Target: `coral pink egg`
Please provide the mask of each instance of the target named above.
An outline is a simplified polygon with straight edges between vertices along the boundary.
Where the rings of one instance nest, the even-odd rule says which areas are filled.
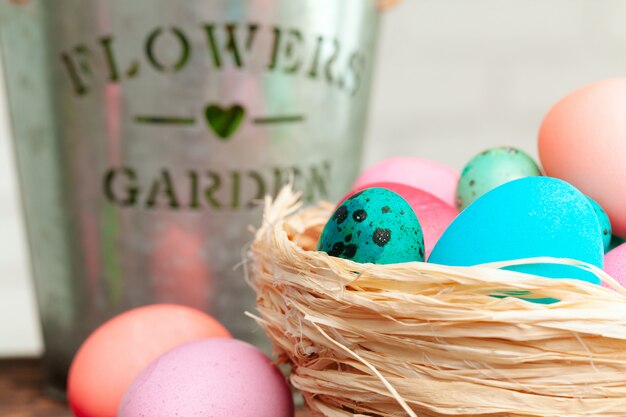
[[[405,199],[415,213],[422,229],[424,238],[425,254],[425,259],[427,259],[436,243],[445,230],[458,214],[458,212],[454,207],[431,194],[425,191],[403,184],[386,182],[368,184],[357,188],[343,198],[342,202],[353,194],[368,188],[383,188],[395,192]]]
[[[403,184],[426,191],[454,207],[456,187],[459,179],[459,172],[443,164],[430,160],[412,157],[395,157],[384,160],[363,172],[352,187],[352,191],[365,187],[374,183],[390,182]]]
[[[230,337],[229,332],[218,322],[210,316],[198,310],[183,306],[162,304],[137,308],[119,315],[105,323],[93,332],[81,346],[72,363],[68,379],[68,399],[71,407],[77,417],[115,417],[124,394],[132,382],[143,369],[156,358],[174,347],[191,341],[213,337]]]
[[[559,178],[569,182],[600,204],[607,212],[616,235],[626,237],[626,156],[625,143],[626,133],[626,121],[624,110],[626,106],[626,78],[616,78],[589,85],[570,94],[557,103],[548,113],[543,121],[539,134],[539,152],[542,164],[547,175]]]
[[[293,417],[294,409],[290,390],[283,376],[264,354],[249,344],[233,339],[211,339],[190,343],[176,348],[157,359],[147,368],[140,375],[132,385],[121,404],[118,417],[189,417]]]
[[[617,281],[623,286],[626,287],[626,243],[624,243],[607,253],[604,258],[604,271],[612,277]]]

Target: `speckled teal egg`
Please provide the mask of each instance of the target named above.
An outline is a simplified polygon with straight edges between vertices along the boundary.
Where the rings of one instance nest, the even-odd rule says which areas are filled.
[[[422,229],[414,212],[408,203],[399,195],[392,191],[381,188],[368,188],[351,196],[337,208],[325,226],[318,244],[318,250],[326,252],[331,256],[352,260],[361,263],[389,264],[424,260],[424,245]]]
[[[463,210],[480,196],[493,189],[503,184],[516,179],[532,176],[540,176],[541,172],[538,166],[532,158],[521,150],[511,147],[495,147],[484,151],[471,159],[462,171],[456,190],[456,205],[458,210]]]
[[[609,251],[611,243],[612,231],[611,223],[607,214],[603,208],[594,200],[588,197],[587,197],[593,208],[595,212],[599,222],[600,226],[600,232],[602,237],[604,249],[605,253]]]
[[[626,239],[621,238],[615,235],[612,235],[609,246],[605,251],[605,253],[607,253],[624,243],[626,243]]]

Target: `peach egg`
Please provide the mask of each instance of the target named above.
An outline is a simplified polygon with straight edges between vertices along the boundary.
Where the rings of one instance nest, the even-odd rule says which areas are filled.
[[[626,120],[624,111],[626,107],[626,78],[616,78],[595,83],[582,88],[570,94],[557,103],[546,115],[540,128],[538,146],[541,161],[546,174],[569,182],[600,204],[606,210],[613,228],[613,233],[621,237],[626,237]]]
[[[185,343],[205,338],[230,337],[229,331],[212,317],[196,309],[178,305],[159,304],[133,309],[117,316],[102,325],[89,336],[77,352],[70,369],[68,380],[68,400],[76,417],[115,417],[124,394],[133,381],[146,366],[159,356],[173,348]]]

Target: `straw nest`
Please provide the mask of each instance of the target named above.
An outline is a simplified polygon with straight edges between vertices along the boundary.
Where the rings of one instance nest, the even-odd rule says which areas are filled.
[[[298,195],[285,188],[273,202],[268,197],[262,226],[256,233],[249,279],[257,293],[258,321],[271,339],[280,361],[292,364],[290,382],[301,391],[309,408],[319,416],[520,416],[561,417],[626,415],[626,291],[604,272],[586,265],[614,290],[575,280],[556,280],[496,269],[514,262],[468,267],[449,267],[419,262],[391,265],[360,264],[315,252],[316,241],[333,208],[328,204],[301,210]],[[529,291],[539,297],[552,297],[562,301],[549,305],[535,304],[514,297],[496,298],[490,295],[504,291]],[[531,261],[578,264],[570,260],[538,258]]]

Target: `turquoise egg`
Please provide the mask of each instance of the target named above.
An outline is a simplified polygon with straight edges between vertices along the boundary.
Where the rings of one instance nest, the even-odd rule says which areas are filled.
[[[541,172],[538,166],[532,158],[521,150],[511,147],[495,147],[484,151],[470,160],[464,168],[459,179],[456,191],[456,205],[458,210],[463,210],[479,197],[489,191],[503,184],[513,180],[530,176],[540,176]]]
[[[351,260],[361,263],[390,264],[424,260],[424,243],[422,230],[419,222],[414,212],[408,203],[399,195],[392,191],[381,188],[368,188],[349,197],[337,208],[323,229],[318,245],[318,250],[325,252],[332,256]]]
[[[612,229],[610,221],[608,216],[604,209],[594,200],[588,197],[587,197],[593,208],[597,216],[598,221],[600,225],[600,232],[602,237],[604,250],[606,252],[608,252],[610,248],[612,235]]]
[[[509,182],[488,192],[459,214],[439,239],[429,258],[429,262],[446,265],[469,266],[492,262],[538,257],[570,258],[602,268],[604,251],[596,213],[584,194],[571,185],[558,179],[546,177],[529,177]],[[573,278],[599,284],[599,279],[590,272],[573,266],[539,263],[507,268],[516,271],[554,278]]]

